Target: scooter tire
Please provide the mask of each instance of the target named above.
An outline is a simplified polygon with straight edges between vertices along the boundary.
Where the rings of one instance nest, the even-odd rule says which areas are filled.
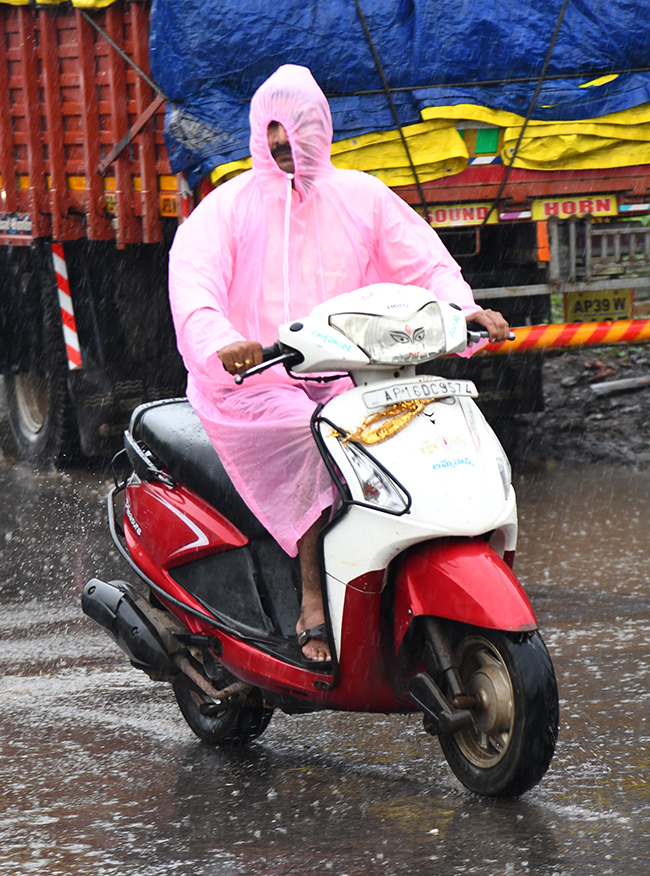
[[[175,683],[173,688],[176,701],[185,720],[196,736],[210,745],[235,748],[249,744],[260,736],[268,726],[274,711],[263,706],[253,706],[233,704],[224,714],[217,716],[207,716],[201,710],[201,706],[212,702],[206,694]]]
[[[453,649],[465,690],[482,698],[484,707],[473,711],[473,721],[470,727],[451,734],[439,733],[439,741],[447,762],[458,779],[470,790],[478,795],[497,797],[516,797],[535,786],[546,773],[554,753],[558,732],[559,710],[557,685],[551,659],[539,632],[517,634],[482,628],[465,627],[457,630],[453,640]]]

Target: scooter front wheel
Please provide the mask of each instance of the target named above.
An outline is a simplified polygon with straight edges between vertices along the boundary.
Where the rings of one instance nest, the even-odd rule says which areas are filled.
[[[211,745],[227,747],[239,747],[250,743],[260,736],[268,726],[274,711],[261,705],[250,705],[234,702],[221,714],[206,714],[204,710],[215,703],[204,693],[175,683],[173,689],[181,713],[192,730],[199,738]]]
[[[546,772],[554,752],[558,729],[558,697],[556,681],[550,657],[538,632],[515,634],[495,630],[464,627],[457,629],[452,642],[454,655],[464,691],[473,701],[471,724],[455,733],[440,733],[439,739],[444,755],[457,778],[470,790],[480,795],[509,797],[518,796],[538,783]]]

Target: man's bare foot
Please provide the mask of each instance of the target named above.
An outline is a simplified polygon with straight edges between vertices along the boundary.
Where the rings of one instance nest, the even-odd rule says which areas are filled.
[[[326,629],[322,612],[309,615],[306,620],[302,615],[298,622],[296,630],[303,655],[308,660],[318,662],[325,662],[331,659],[330,649],[326,639]]]
[[[302,581],[302,594],[301,613],[296,629],[303,655],[307,660],[321,662],[329,661],[331,657],[324,620],[323,601],[321,587],[319,562],[317,546],[319,533],[328,515],[325,511],[319,518],[298,542]]]

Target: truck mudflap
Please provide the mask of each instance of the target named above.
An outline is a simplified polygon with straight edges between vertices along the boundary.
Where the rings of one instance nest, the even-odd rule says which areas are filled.
[[[460,539],[423,542],[409,551],[400,559],[396,577],[394,616],[394,647],[398,651],[408,628],[415,618],[423,616],[435,616],[488,628],[519,632],[534,630],[538,626],[536,617],[523,587],[510,567],[483,539]]]

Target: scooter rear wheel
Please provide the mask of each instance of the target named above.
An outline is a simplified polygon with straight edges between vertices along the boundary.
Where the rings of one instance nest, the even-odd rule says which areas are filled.
[[[201,739],[211,745],[227,747],[237,747],[249,744],[261,735],[268,726],[274,711],[263,706],[250,706],[234,702],[226,711],[217,715],[205,715],[201,708],[214,703],[207,695],[200,691],[174,684],[173,689],[180,711],[193,732]]]
[[[537,631],[520,635],[490,629],[464,628],[453,640],[453,650],[465,692],[480,702],[480,706],[472,710],[473,721],[470,726],[452,734],[439,734],[439,740],[448,763],[459,780],[470,790],[480,795],[508,797],[518,796],[536,785],[546,773],[554,752],[558,730],[558,692],[552,664],[542,639]]]

